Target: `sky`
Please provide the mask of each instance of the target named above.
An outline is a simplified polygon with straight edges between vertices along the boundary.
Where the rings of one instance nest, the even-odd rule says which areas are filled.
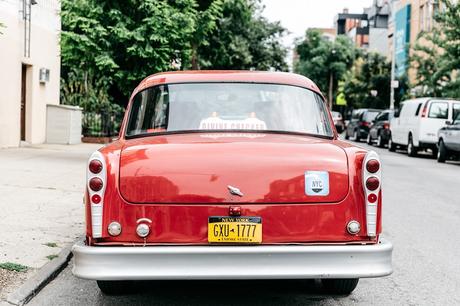
[[[337,14],[342,12],[344,8],[348,8],[351,13],[362,13],[364,7],[368,7],[372,5],[373,0],[261,0],[265,7],[263,15],[271,21],[281,21],[281,23],[291,34],[285,40],[285,45],[291,45],[295,37],[302,37],[308,27],[333,27],[334,18]]]

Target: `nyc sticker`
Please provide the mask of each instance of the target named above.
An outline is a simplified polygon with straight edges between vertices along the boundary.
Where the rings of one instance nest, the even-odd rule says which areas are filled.
[[[329,173],[326,171],[305,171],[305,191],[306,195],[313,196],[325,196],[329,195]]]

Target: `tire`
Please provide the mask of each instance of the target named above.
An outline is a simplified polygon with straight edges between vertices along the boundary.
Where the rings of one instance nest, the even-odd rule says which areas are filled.
[[[409,135],[408,145],[407,148],[407,152],[408,156],[412,157],[416,157],[417,155],[417,149],[413,144],[412,135]]]
[[[349,140],[349,138],[348,131],[345,131],[345,139],[348,140]]]
[[[370,133],[369,133],[366,141],[368,145],[373,145],[373,144],[372,137],[371,139]]]
[[[445,162],[447,159],[448,155],[447,148],[446,148],[444,143],[442,139],[440,140],[439,141],[439,148],[437,154],[437,161],[440,163],[445,163]]]
[[[392,136],[390,135],[388,143],[388,150],[391,152],[395,152],[396,150],[396,146],[392,140]]]
[[[322,279],[321,281],[326,292],[331,293],[329,294],[345,295],[349,295],[356,288],[359,281],[358,277],[355,279]]]
[[[103,294],[111,296],[122,295],[130,292],[131,290],[131,283],[126,281],[100,281],[100,280],[96,283]]]
[[[384,144],[381,134],[378,134],[377,140],[377,144],[376,144],[378,147],[383,148],[384,146]]]

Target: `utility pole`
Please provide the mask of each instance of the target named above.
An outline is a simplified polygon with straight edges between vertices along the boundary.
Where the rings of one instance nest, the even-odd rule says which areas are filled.
[[[394,86],[395,82],[395,67],[396,35],[396,28],[395,7],[395,2],[399,1],[397,0],[391,0],[391,18],[393,26],[393,35],[392,42],[393,40],[392,46],[393,48],[391,56],[392,61],[391,62],[391,70],[390,91],[391,89],[390,96],[390,109],[393,110],[395,106],[395,99],[394,94],[395,96],[395,90]]]

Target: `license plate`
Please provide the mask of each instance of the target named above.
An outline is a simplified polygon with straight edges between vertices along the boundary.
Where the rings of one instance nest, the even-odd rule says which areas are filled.
[[[208,217],[208,242],[213,243],[240,243],[257,244],[262,242],[262,221],[261,217]]]

